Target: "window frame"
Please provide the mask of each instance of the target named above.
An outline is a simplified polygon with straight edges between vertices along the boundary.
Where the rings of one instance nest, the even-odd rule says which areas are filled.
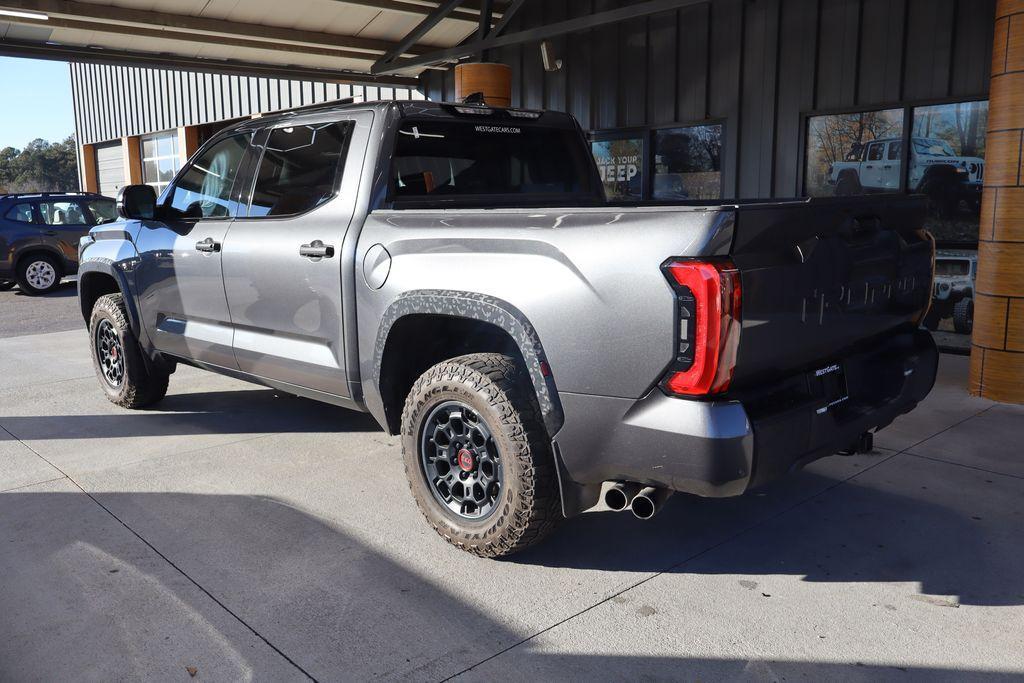
[[[345,173],[351,142],[355,132],[356,119],[345,116],[322,120],[313,119],[304,121],[280,121],[255,129],[250,145],[248,161],[240,168],[239,178],[242,182],[237,201],[244,209],[244,215],[240,214],[237,218],[247,220],[276,220],[289,219],[305,215],[324,207],[338,197]],[[301,212],[285,214],[256,216],[250,214],[259,169],[266,151],[266,144],[272,131],[279,128],[286,128],[307,125],[331,125],[339,123],[344,124],[345,136],[332,184],[331,194],[318,204]]]
[[[704,119],[634,127],[598,129],[588,131],[586,137],[592,157],[592,147],[590,143],[639,137],[643,138],[643,172],[641,196],[640,200],[621,200],[620,204],[637,205],[645,203],[659,203],[689,205],[699,205],[721,200],[726,198],[725,191],[726,176],[723,168],[719,168],[719,197],[714,199],[667,200],[654,198],[654,175],[656,167],[655,152],[655,138],[658,131],[664,130],[713,126],[720,126],[722,130],[721,139],[721,163],[724,167],[729,142],[728,133],[728,119],[723,117],[714,117]]]

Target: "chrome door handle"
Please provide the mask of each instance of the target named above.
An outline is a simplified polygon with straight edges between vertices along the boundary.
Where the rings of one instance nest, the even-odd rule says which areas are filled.
[[[311,258],[331,258],[334,254],[334,247],[331,245],[325,245],[321,240],[315,240],[310,243],[301,245],[299,251],[300,256]]]
[[[219,242],[214,241],[212,237],[209,237],[204,240],[197,242],[195,245],[196,250],[203,252],[216,252],[220,251],[221,246]]]

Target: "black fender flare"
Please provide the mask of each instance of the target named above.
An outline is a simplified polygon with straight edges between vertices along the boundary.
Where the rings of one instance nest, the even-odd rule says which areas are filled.
[[[133,294],[133,290],[123,270],[117,267],[114,261],[104,258],[92,258],[79,263],[78,278],[78,293],[83,317],[87,325],[92,311],[86,311],[82,305],[83,284],[89,281],[89,276],[98,274],[112,278],[116,283],[122,295],[132,330],[137,339],[143,339],[143,333],[141,323],[141,317]]]
[[[392,327],[405,316],[430,314],[470,319],[496,326],[510,335],[523,357],[529,377],[533,386],[548,434],[553,437],[562,426],[563,413],[547,358],[537,332],[526,316],[509,302],[484,294],[454,290],[412,290],[402,294],[386,309],[379,326],[375,344],[372,381],[378,392],[385,350]]]

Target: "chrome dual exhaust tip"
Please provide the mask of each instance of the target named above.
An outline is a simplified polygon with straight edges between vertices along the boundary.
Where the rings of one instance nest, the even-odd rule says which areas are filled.
[[[631,482],[616,482],[604,493],[604,504],[613,511],[622,511],[629,508],[638,519],[650,519],[659,511],[664,503],[672,494],[671,490],[647,486],[647,487]]]
[[[663,489],[652,487],[645,487],[636,494],[631,500],[630,507],[635,517],[645,520],[651,518],[659,512],[664,503],[672,495],[673,491],[667,489]]]
[[[629,507],[632,500],[635,497],[642,487],[638,484],[627,482],[617,482],[605,491],[604,500],[607,507],[614,511],[622,511]]]

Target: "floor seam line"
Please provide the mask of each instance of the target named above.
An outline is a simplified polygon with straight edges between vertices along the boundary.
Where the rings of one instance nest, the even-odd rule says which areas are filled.
[[[645,584],[733,541],[761,526],[795,510],[805,504],[897,457],[908,453],[910,449],[940,435],[953,428],[990,410],[993,406],[989,406],[903,449],[891,451],[888,456],[841,480],[767,518],[758,521],[738,531],[729,537],[682,560],[610,595],[576,613],[556,622],[460,671],[442,679],[442,683],[463,675],[493,659],[534,639],[539,636],[600,606],[621,595]]]
[[[0,494],[18,491],[27,488],[57,481],[61,481],[69,478],[65,475],[63,476],[22,485],[7,489],[0,490]]]
[[[983,467],[952,461],[937,457],[909,452],[903,454],[933,462],[940,463],[986,473],[996,476],[1007,477],[1022,480],[1024,480],[1024,476],[990,470]]]
[[[79,490],[151,550],[159,557],[240,624],[279,655],[311,681],[318,680],[260,633],[169,558],[108,508],[74,479],[30,446],[1,425],[1,429],[10,435],[31,451],[38,457],[62,474]]]

